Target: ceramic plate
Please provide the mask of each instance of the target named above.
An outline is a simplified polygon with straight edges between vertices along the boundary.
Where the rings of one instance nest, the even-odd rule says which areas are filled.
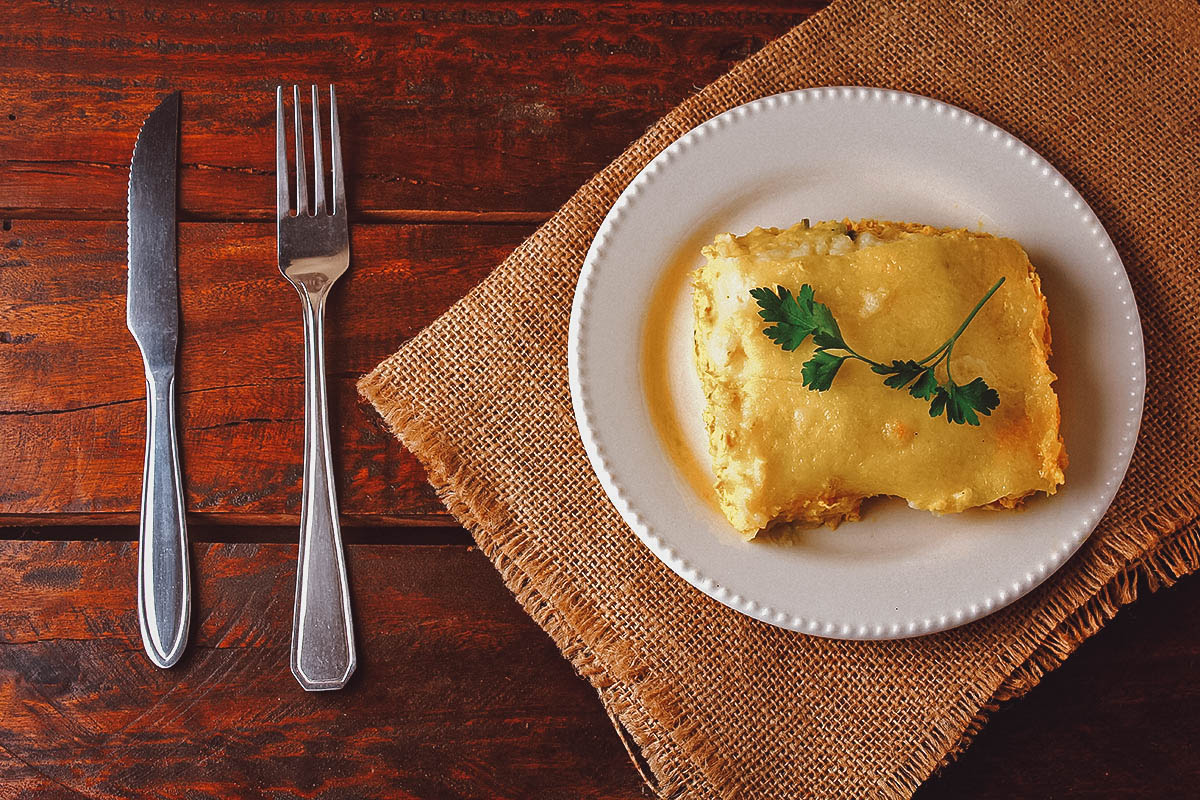
[[[1109,237],[1082,197],[1046,160],[1008,133],[968,112],[924,97],[878,89],[834,86],[771,96],[731,110],[690,131],[656,157],[630,184],[607,215],[587,255],[575,295],[569,331],[569,373],[575,414],[590,461],[609,498],[629,526],[658,557],[684,580],[728,606],[770,624],[823,636],[860,639],[899,638],[947,629],[993,612],[1029,592],[1062,565],[1090,534],[1111,502],[1127,469],[1140,424],[1145,378],[1141,328],[1130,283]],[[700,412],[704,401],[692,362],[689,272],[703,263],[698,249],[720,232],[744,233],[757,225],[786,227],[805,217],[815,220],[867,217],[982,230],[1019,240],[1038,269],[1048,299],[1064,439],[1070,459],[1065,485],[1054,497],[1038,497],[1017,513],[977,511],[939,518],[890,498],[867,501],[861,522],[744,542],[706,495],[711,469]],[[680,444],[669,454],[661,432],[673,430]]]

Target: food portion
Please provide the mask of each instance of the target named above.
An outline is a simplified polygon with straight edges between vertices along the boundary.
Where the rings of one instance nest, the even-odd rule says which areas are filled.
[[[704,416],[719,503],[732,525],[748,539],[778,520],[836,524],[858,518],[862,500],[877,495],[897,496],[914,508],[945,514],[977,507],[1012,508],[1034,492],[1054,493],[1063,482],[1066,454],[1059,433],[1059,408],[1047,359],[1051,348],[1047,306],[1033,265],[1017,242],[984,234],[901,223],[865,220],[796,225],[786,230],[757,228],[744,236],[721,235],[703,250],[707,262],[694,277],[695,358],[706,401]]]

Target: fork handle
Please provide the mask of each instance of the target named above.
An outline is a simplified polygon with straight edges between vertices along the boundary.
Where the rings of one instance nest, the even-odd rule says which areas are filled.
[[[190,578],[184,500],[178,454],[173,370],[151,370],[147,369],[147,432],[139,533],[137,593],[139,626],[144,647],[151,661],[161,668],[171,667],[178,661],[186,646],[190,616]]]
[[[355,669],[356,657],[347,576],[341,538],[329,437],[324,358],[324,313],[327,288],[321,292],[301,292],[304,308],[306,394],[303,491],[291,654],[291,671],[306,691],[335,690],[344,686]]]

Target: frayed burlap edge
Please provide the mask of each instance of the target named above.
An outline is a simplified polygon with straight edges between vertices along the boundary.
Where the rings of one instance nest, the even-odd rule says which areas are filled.
[[[888,783],[886,797],[908,798],[930,775],[953,761],[970,743],[1001,704],[1026,694],[1049,672],[1064,662],[1085,640],[1099,631],[1123,606],[1136,600],[1139,585],[1152,592],[1173,584],[1180,577],[1200,569],[1200,532],[1190,526],[1200,515],[1200,487],[1193,487],[1160,509],[1141,513],[1123,528],[1104,531],[1102,540],[1086,554],[1079,554],[1037,591],[1044,603],[1036,623],[1009,644],[1009,648],[976,676],[966,694],[958,700],[959,708],[974,708],[965,726],[934,726]],[[998,686],[991,696],[980,695],[984,686]],[[943,719],[957,719],[960,715],[943,715]]]
[[[549,636],[578,673],[595,688],[633,762],[649,788],[662,798],[679,798],[689,789],[702,788],[700,774],[681,775],[675,765],[693,765],[692,757],[700,754],[675,745],[680,731],[660,722],[638,695],[641,681],[619,680],[599,653],[615,653],[619,643],[604,635],[602,621],[558,608],[549,598],[569,596],[571,591],[553,591],[558,582],[549,569],[536,577],[523,570],[509,548],[520,545],[521,532],[488,485],[464,469],[456,449],[444,439],[437,428],[418,419],[414,413],[387,398],[388,380],[377,370],[359,382],[360,393],[376,407],[393,433],[422,463],[437,494],[453,516],[472,533],[480,549],[491,560],[519,604]],[[639,754],[651,771],[647,773],[638,759]]]
[[[1123,607],[1136,601],[1143,590],[1151,593],[1174,585],[1179,579],[1200,569],[1200,529],[1194,526],[1200,499],[1194,498],[1179,501],[1181,528],[1119,571],[1092,596],[1045,636],[1039,645],[1001,684],[990,699],[982,704],[957,741],[939,760],[934,771],[944,768],[968,747],[990,718],[1003,704],[1020,698],[1030,691],[1049,673],[1064,663],[1086,640],[1100,631]]]
[[[550,636],[576,671],[596,689],[633,761],[650,789],[666,800],[689,796],[711,796],[704,764],[711,756],[710,743],[671,701],[667,692],[647,684],[647,676],[630,667],[602,620],[571,600],[574,591],[549,568],[535,575],[522,568],[525,539],[501,500],[482,479],[466,470],[454,446],[444,438],[439,429],[419,418],[417,411],[393,399],[387,391],[395,385],[384,363],[359,383],[360,393],[375,406],[393,433],[419,459],[447,510],[473,535],[521,606]],[[923,781],[962,752],[1001,704],[1025,694],[1138,595],[1140,587],[1153,592],[1200,568],[1200,530],[1185,527],[1200,517],[1200,491],[1195,490],[1162,509],[1145,513],[1124,530],[1110,532],[1066,591],[1055,578],[1043,590],[1057,593],[1041,616],[1053,624],[1032,628],[980,674],[973,687],[1000,685],[990,696],[979,696],[971,689],[954,704],[967,712],[967,725],[935,725],[915,746],[908,761],[880,789],[882,798],[908,798]],[[639,753],[650,769],[649,775],[639,761]]]
[[[1118,572],[1099,592],[1063,621],[997,691],[993,699],[998,703],[1021,697],[1040,682],[1045,675],[1061,664],[1088,638],[1100,630],[1122,607],[1135,601],[1142,589],[1151,593],[1174,585],[1181,578],[1200,569],[1200,529],[1191,524],[1199,515],[1195,501],[1180,500],[1178,520],[1191,520],[1184,529],[1166,532],[1162,541]]]

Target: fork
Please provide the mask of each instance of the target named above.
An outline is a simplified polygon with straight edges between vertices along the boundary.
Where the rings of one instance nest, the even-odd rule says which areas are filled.
[[[330,143],[332,167],[332,208],[327,208],[317,86],[312,86],[313,212],[309,213],[300,87],[293,86],[295,142],[295,214],[291,209],[282,86],[276,89],[277,246],[279,269],[300,295],[303,306],[305,345],[305,421],[303,491],[291,652],[291,672],[306,691],[342,689],[355,669],[356,657],[346,569],[342,546],[328,426],[324,355],[324,312],[329,290],[349,265],[348,225],[335,88],[330,86]]]

